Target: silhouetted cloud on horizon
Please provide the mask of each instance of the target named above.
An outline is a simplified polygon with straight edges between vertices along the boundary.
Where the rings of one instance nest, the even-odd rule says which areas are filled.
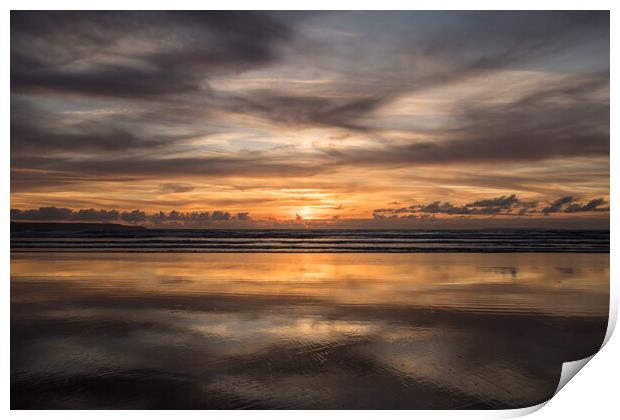
[[[515,194],[481,200],[462,205],[457,205],[447,202],[436,201],[425,205],[415,204],[408,207],[392,208],[378,208],[373,211],[374,219],[399,218],[413,218],[438,214],[465,216],[495,215],[512,216],[523,216],[528,215],[533,216],[548,215],[552,213],[606,212],[610,211],[608,207],[601,207],[609,202],[601,198],[593,199],[586,203],[578,203],[576,197],[568,196],[557,199],[545,207],[541,207],[541,203],[534,201],[522,201]]]
[[[244,222],[252,220],[248,212],[231,213],[227,211],[205,211],[181,212],[174,210],[168,212],[148,213],[138,209],[130,211],[83,209],[74,211],[68,208],[60,208],[52,206],[26,210],[11,209],[10,220],[19,221],[96,222],[120,222],[132,224],[165,225],[173,224],[186,225],[216,224],[230,222]]]

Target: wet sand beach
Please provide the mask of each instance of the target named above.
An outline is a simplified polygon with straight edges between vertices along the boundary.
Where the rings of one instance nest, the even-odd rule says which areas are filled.
[[[587,357],[600,347],[606,330],[609,294],[609,254],[558,253],[308,254],[280,254],[40,253],[11,253],[11,408],[197,408],[374,408],[378,409],[489,408],[513,408],[534,405],[551,397],[557,385],[562,362]]]

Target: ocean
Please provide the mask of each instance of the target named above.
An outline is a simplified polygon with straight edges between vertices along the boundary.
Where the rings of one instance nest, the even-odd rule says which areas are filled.
[[[185,229],[140,229],[90,230],[89,226],[81,230],[63,230],[60,224],[44,230],[32,230],[25,224],[11,234],[11,249],[17,251],[134,252],[358,252],[586,252],[609,252],[609,231],[559,230],[362,230],[209,230]]]

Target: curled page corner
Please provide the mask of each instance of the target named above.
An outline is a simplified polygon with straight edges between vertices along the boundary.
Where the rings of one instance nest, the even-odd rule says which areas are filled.
[[[610,300],[608,324],[606,334],[600,348],[597,352],[585,358],[573,361],[563,363],[560,379],[557,387],[552,398],[542,403],[529,407],[512,410],[508,410],[503,418],[511,418],[524,416],[536,412],[547,404],[601,349],[606,345],[613,334],[617,322],[619,297],[617,293],[613,293],[617,290],[613,282],[610,283]]]
[[[562,368],[560,380],[556,389],[554,396],[584,367],[594,356],[595,354],[590,356],[579,360],[568,362],[563,363]]]
[[[607,344],[612,335],[616,325],[618,314],[619,299],[618,288],[616,282],[610,281],[610,298],[609,313],[608,324],[606,334],[601,347],[602,348]]]
[[[578,373],[595,355],[597,353],[582,359],[563,363],[559,383],[552,397],[548,400],[536,405],[517,409],[507,410],[503,412],[503,415],[500,415],[499,418],[511,418],[522,417],[533,413],[541,409]]]
[[[532,406],[521,408],[498,411],[493,412],[493,418],[505,419],[522,417],[533,413],[537,411],[546,405],[549,400]]]

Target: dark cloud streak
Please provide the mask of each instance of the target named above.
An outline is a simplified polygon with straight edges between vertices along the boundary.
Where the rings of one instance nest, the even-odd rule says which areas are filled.
[[[170,95],[177,95],[201,90],[201,83],[205,75],[237,71],[273,63],[278,58],[277,47],[294,39],[292,28],[273,14],[262,12],[228,12],[224,11],[184,12],[35,12],[19,11],[11,13],[11,91],[22,93],[64,93],[121,98],[147,99]],[[123,36],[154,44],[159,39],[177,38],[170,46],[160,42],[157,51],[140,51],[129,55],[117,47],[123,40]],[[40,48],[41,43],[61,50],[66,59],[58,62],[43,61]],[[96,52],[106,52],[111,48],[116,60],[110,63],[95,62],[93,66],[77,66],[75,62],[96,60],[91,55]]]

